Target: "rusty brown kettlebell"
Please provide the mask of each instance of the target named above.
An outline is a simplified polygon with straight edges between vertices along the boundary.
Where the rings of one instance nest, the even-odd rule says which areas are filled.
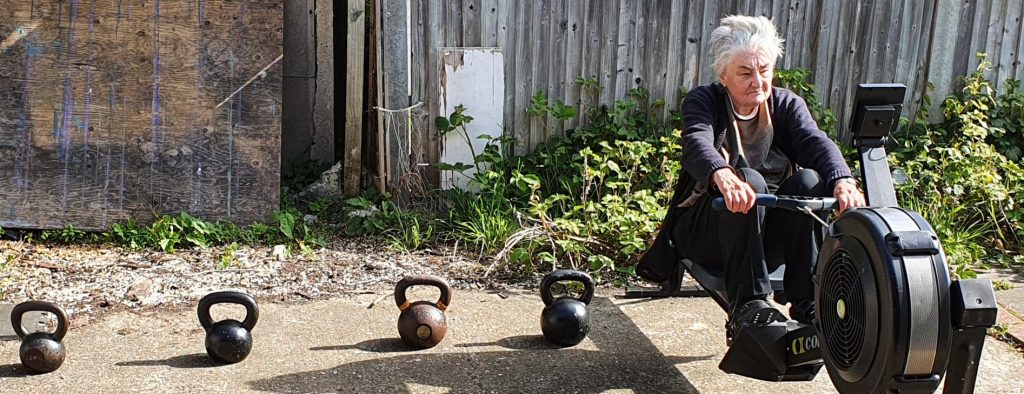
[[[66,352],[62,341],[68,330],[68,318],[64,310],[55,304],[43,301],[26,301],[15,306],[11,313],[11,321],[14,331],[23,341],[20,347],[20,358],[23,365],[30,370],[37,373],[48,373],[56,370],[64,363]],[[39,311],[52,313],[56,316],[57,324],[54,333],[44,332],[35,332],[26,334],[22,325],[23,315],[30,311]]]
[[[452,289],[444,279],[430,275],[417,275],[406,277],[399,281],[396,287],[394,295],[396,303],[401,311],[398,321],[398,330],[402,340],[408,345],[419,348],[429,348],[438,344],[443,338],[447,330],[446,318],[444,312],[451,300],[452,294]],[[406,295],[406,290],[413,285],[427,285],[437,287],[440,291],[440,297],[437,302],[419,301],[410,304]]]

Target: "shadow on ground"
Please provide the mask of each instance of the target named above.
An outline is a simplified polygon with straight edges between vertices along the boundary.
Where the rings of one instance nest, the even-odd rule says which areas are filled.
[[[29,370],[20,364],[8,364],[6,365],[0,365],[0,378],[6,378],[21,377],[30,376],[31,374]]]
[[[403,352],[419,350],[406,345],[398,338],[382,338],[363,341],[356,344],[350,345],[323,346],[310,348],[309,350],[319,351],[340,350],[359,350],[377,353],[388,353]]]
[[[549,350],[560,349],[560,347],[547,341],[543,335],[523,335],[504,338],[495,342],[475,343],[457,344],[456,347],[473,347],[496,346],[514,350]]]
[[[702,357],[666,358],[636,325],[609,300],[601,298],[590,304],[594,320],[601,323],[591,330],[590,338],[599,350],[586,350],[574,348],[559,349],[550,345],[540,336],[517,336],[502,339],[494,343],[475,343],[454,345],[463,348],[479,347],[495,345],[513,350],[445,353],[411,353],[344,364],[324,370],[301,372],[252,381],[247,384],[254,390],[291,393],[339,391],[348,392],[404,392],[415,386],[445,387],[454,393],[505,392],[598,392],[613,389],[631,389],[636,393],[698,392],[674,365],[716,357],[712,355]],[[380,351],[401,351],[407,349],[397,340],[364,341],[356,345],[314,348],[314,350],[355,349]]]
[[[115,364],[118,366],[167,366],[175,368],[206,368],[215,367],[223,365],[213,360],[206,353],[197,353],[193,354],[178,356],[166,359],[129,361],[119,362]]]

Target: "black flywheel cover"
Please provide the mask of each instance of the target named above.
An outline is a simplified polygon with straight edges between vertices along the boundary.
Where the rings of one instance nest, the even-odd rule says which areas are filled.
[[[860,208],[847,212],[831,226],[822,247],[815,274],[817,327],[825,365],[836,389],[842,393],[886,392],[897,387],[904,392],[934,392],[945,371],[950,341],[949,304],[949,288],[950,282],[941,250],[930,252],[893,246],[893,240],[904,234],[919,235],[923,232],[934,235],[930,226],[916,213],[898,208]]]

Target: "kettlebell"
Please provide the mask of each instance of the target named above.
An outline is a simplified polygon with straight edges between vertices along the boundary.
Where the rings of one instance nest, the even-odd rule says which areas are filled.
[[[251,332],[259,318],[259,309],[255,300],[247,294],[234,291],[224,291],[208,294],[200,300],[198,308],[198,320],[206,332],[205,344],[207,352],[211,358],[219,362],[228,364],[240,362],[246,358],[251,350],[253,342]],[[231,319],[227,319],[214,323],[211,317],[210,310],[212,306],[220,303],[230,303],[242,305],[247,311],[243,322]]]
[[[540,288],[541,297],[545,305],[541,315],[541,327],[544,337],[550,342],[563,347],[573,346],[579,343],[586,337],[590,330],[591,322],[587,306],[592,299],[595,289],[595,282],[590,276],[583,272],[574,270],[560,269],[550,273],[543,278]],[[566,295],[555,299],[551,290],[552,285],[560,281],[581,282],[584,286],[584,291],[578,299]]]
[[[65,360],[66,351],[62,341],[68,330],[68,318],[64,310],[55,304],[43,301],[26,301],[15,306],[11,313],[11,321],[14,331],[23,341],[20,347],[20,358],[23,365],[30,370],[37,373],[47,373],[57,370]],[[57,320],[57,325],[54,333],[42,332],[34,332],[30,334],[26,334],[22,325],[23,315],[30,311],[36,311],[49,312],[55,315]]]
[[[401,312],[398,321],[398,330],[402,340],[408,345],[418,348],[429,348],[438,344],[443,338],[446,333],[447,327],[446,318],[444,312],[451,301],[452,289],[444,279],[430,275],[416,275],[406,277],[399,281],[395,289],[394,298]],[[413,285],[427,285],[437,287],[440,291],[439,300],[435,302],[419,301],[410,304],[406,295],[406,290]]]

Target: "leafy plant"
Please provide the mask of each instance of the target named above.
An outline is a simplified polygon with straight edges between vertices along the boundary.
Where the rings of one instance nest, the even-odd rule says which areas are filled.
[[[396,251],[407,252],[418,249],[423,246],[430,240],[433,235],[434,228],[429,222],[421,223],[418,217],[412,216],[408,219],[398,221],[398,226],[388,235],[388,244],[391,249]]]
[[[223,251],[220,257],[217,267],[218,269],[223,270],[228,268],[235,264],[235,259],[234,254],[239,248],[238,243],[232,241]]]
[[[584,122],[577,128],[541,144],[527,156],[482,155],[477,162],[488,164],[473,178],[481,187],[479,192],[452,191],[446,195],[451,203],[448,225],[455,239],[471,245],[482,254],[497,252],[496,257],[515,263],[518,268],[527,269],[540,265],[588,266],[593,271],[632,272],[632,264],[661,219],[679,166],[679,132],[673,132],[667,121],[660,119],[664,100],[651,100],[643,89],[633,89],[628,97],[610,106],[591,107]],[[534,95],[527,113],[548,127],[548,119],[563,120],[581,116],[577,109],[559,101],[551,103],[542,92]],[[580,87],[599,91],[590,81],[581,80]],[[500,151],[499,141],[492,141],[495,151]]]
[[[289,208],[284,210],[275,212],[272,217],[277,223],[279,232],[285,239],[294,243],[305,254],[310,254],[312,246],[323,246],[323,240],[316,235],[313,228],[304,220],[301,212],[294,208]]]
[[[55,241],[64,244],[68,244],[78,242],[85,241],[87,236],[86,232],[75,228],[70,224],[60,229],[54,230],[46,230],[40,233],[40,240],[45,241]]]
[[[325,198],[319,198],[309,203],[308,207],[312,212],[316,214],[320,214],[328,210],[332,206],[334,202],[332,200]]]
[[[515,220],[516,211],[513,206],[502,194],[491,192],[484,192],[476,193],[458,190],[453,190],[446,194],[448,198],[452,208],[449,212],[447,228],[452,237],[465,245],[469,245],[481,255],[492,253],[501,248],[509,237],[521,228]]]
[[[976,267],[986,268],[992,261],[1004,264],[1016,263],[1006,253],[1019,254],[1022,233],[1021,226],[1024,212],[1019,203],[1024,196],[1024,173],[1016,162],[1007,158],[1003,152],[1014,153],[1009,145],[999,148],[997,141],[1011,140],[1017,119],[1000,118],[1016,114],[1017,97],[1016,83],[1007,83],[1010,93],[1001,95],[985,77],[990,64],[982,55],[979,68],[963,79],[964,87],[960,92],[944,99],[942,103],[944,122],[929,125],[927,112],[928,94],[924,95],[925,104],[913,118],[900,121],[903,127],[889,156],[890,162],[895,171],[905,173],[906,182],[896,186],[903,205],[922,213],[936,229],[947,255],[951,270],[958,277],[973,277]]]
[[[1001,279],[992,282],[993,286],[996,291],[1000,291],[1009,290],[1013,289],[1015,286],[1005,280]]]

